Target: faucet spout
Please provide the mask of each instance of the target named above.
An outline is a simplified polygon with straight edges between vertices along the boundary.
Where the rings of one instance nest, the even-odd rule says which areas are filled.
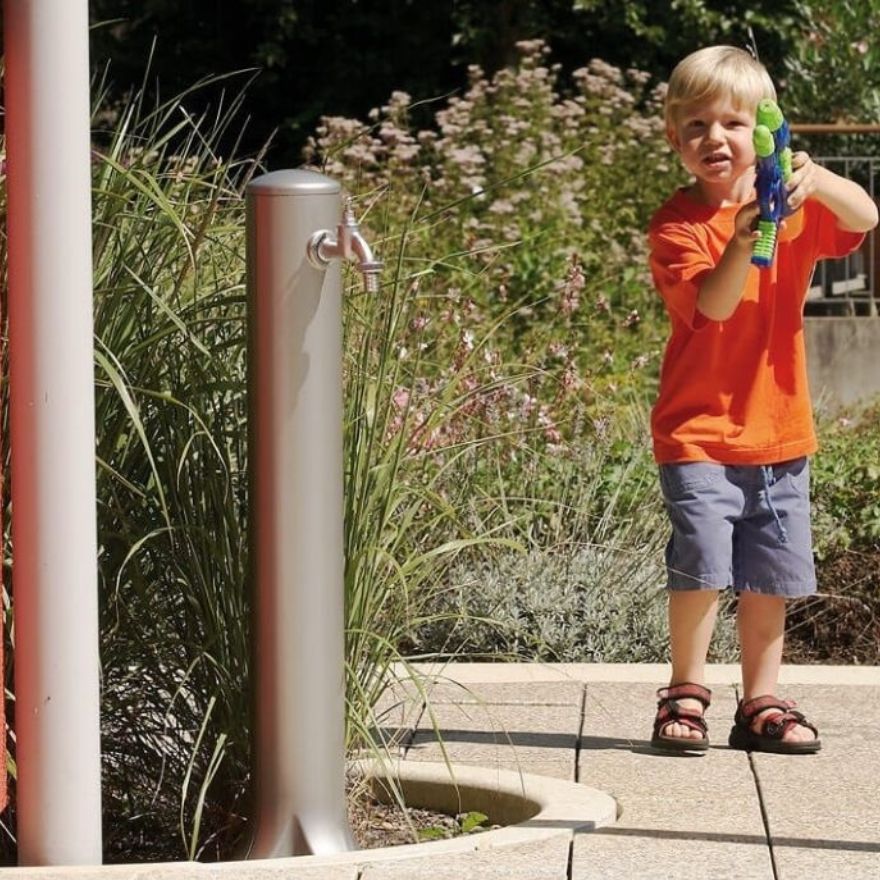
[[[308,259],[315,268],[325,269],[332,259],[340,259],[354,262],[364,278],[366,292],[376,292],[378,288],[378,278],[384,263],[375,258],[369,245],[361,234],[353,212],[351,199],[347,197],[341,222],[337,227],[335,238],[329,230],[320,230],[313,235],[307,246]]]
[[[375,258],[369,245],[358,230],[351,235],[350,245],[357,267],[363,276],[367,292],[378,292],[378,279],[383,266],[383,262]]]

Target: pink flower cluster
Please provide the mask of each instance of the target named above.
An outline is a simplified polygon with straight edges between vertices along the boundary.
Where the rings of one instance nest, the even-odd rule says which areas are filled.
[[[564,87],[559,66],[547,64],[548,47],[539,39],[518,43],[519,63],[488,76],[478,66],[469,67],[467,86],[437,111],[433,128],[415,131],[408,120],[410,96],[398,91],[365,122],[325,116],[306,150],[306,160],[339,179],[349,191],[381,200],[386,233],[374,229],[379,253],[403,247],[403,283],[408,296],[391,348],[407,380],[386,389],[392,416],[386,439],[401,438],[410,453],[437,453],[475,438],[500,437],[514,455],[519,445],[539,443],[561,452],[585,422],[582,413],[647,374],[663,341],[647,338],[644,317],[655,305],[647,268],[644,228],[649,214],[680,179],[665,138],[661,111],[663,92],[644,71],[619,69],[596,58],[574,73]],[[418,279],[407,286],[408,270]]]

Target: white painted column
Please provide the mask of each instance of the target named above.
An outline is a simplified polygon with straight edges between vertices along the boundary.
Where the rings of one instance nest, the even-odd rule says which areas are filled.
[[[14,583],[17,792],[19,859],[21,865],[93,864],[102,861],[100,747],[92,293],[88,8],[86,0],[3,0],[8,180],[9,310]]]

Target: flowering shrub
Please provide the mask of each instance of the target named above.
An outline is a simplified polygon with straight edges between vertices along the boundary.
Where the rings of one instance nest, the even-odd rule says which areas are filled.
[[[560,451],[631,388],[643,389],[655,376],[665,331],[648,273],[644,229],[650,215],[681,178],[665,139],[661,112],[662,88],[649,88],[649,75],[637,70],[623,71],[596,59],[575,73],[565,94],[559,86],[559,67],[546,65],[547,47],[541,40],[520,42],[520,64],[488,78],[480,68],[471,66],[468,89],[436,112],[436,129],[414,131],[407,120],[411,97],[398,91],[365,122],[326,116],[306,150],[306,159],[340,181],[368,207],[368,219],[385,236],[380,251],[398,250],[398,271],[394,283],[407,287],[394,337],[397,357],[411,362],[408,384],[386,389],[403,423],[403,410],[412,413],[410,451],[448,446],[468,436],[505,436],[511,444],[542,442]],[[442,393],[447,397],[445,419],[430,418]]]

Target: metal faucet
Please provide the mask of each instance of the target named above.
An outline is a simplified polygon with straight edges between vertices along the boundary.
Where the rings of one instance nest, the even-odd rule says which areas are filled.
[[[310,262],[314,267],[322,270],[326,268],[331,260],[337,258],[355,262],[364,279],[365,290],[368,294],[378,292],[378,282],[383,263],[375,258],[369,245],[361,234],[352,207],[352,198],[345,198],[342,221],[337,227],[336,236],[329,230],[320,230],[314,233],[307,244],[307,255]]]

